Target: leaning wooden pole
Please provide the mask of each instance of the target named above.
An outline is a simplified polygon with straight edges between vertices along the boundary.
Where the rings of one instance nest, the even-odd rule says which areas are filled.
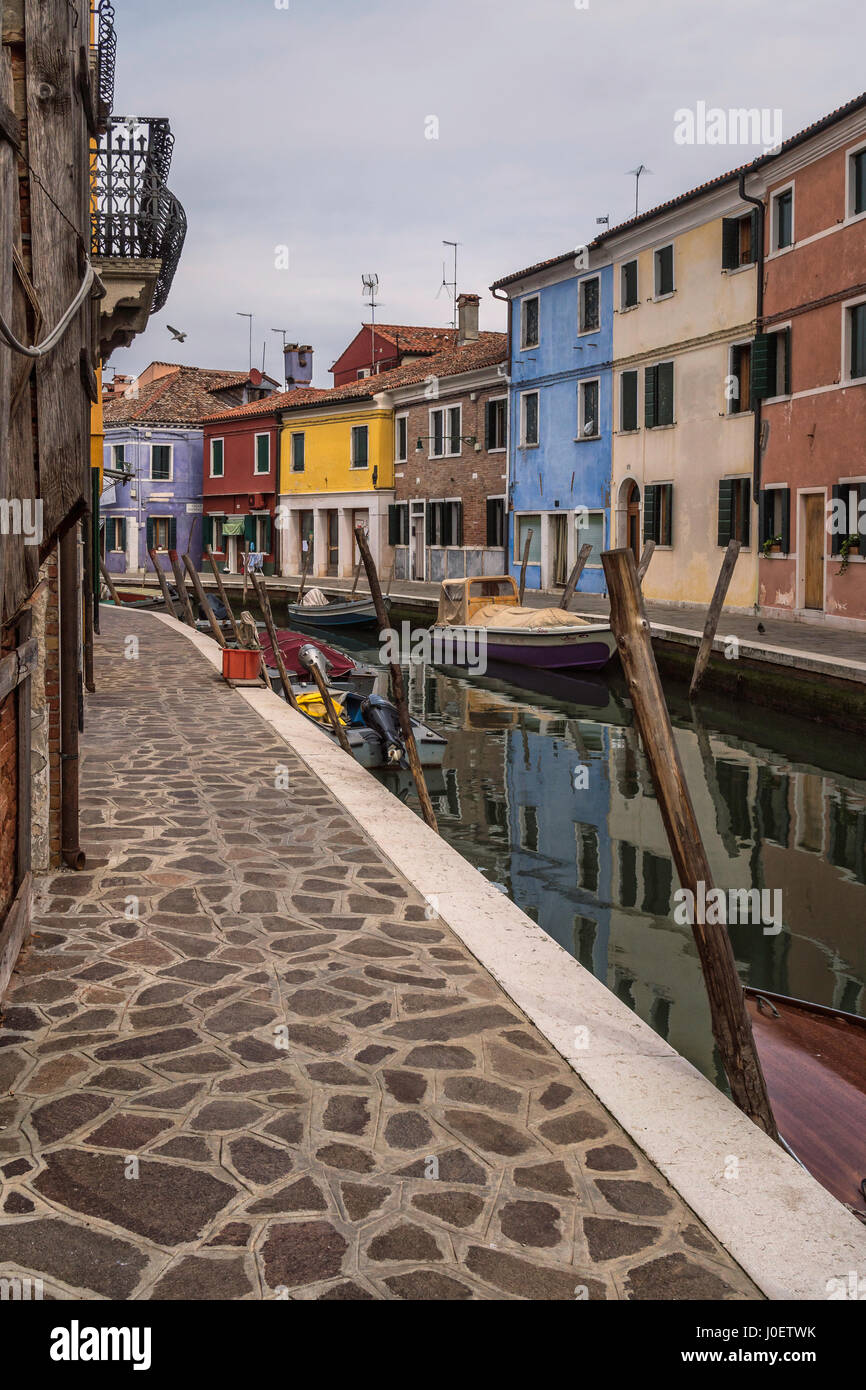
[[[713,887],[711,872],[678,751],[652,647],[651,635],[638,582],[634,556],[630,548],[604,552],[602,558],[610,601],[610,617],[636,718],[681,888],[691,891],[693,904],[699,900],[699,884],[703,884],[702,901]],[[735,1103],[765,1132],[778,1142],[778,1136],[727,928],[694,921],[693,930],[709,999],[713,1032]]]
[[[182,560],[193,586],[198,602],[209,622],[213,636],[220,647],[226,647],[226,642],[223,632],[204,591],[199,574],[196,572],[189,553],[184,553]]]
[[[237,623],[231,607],[226,589],[211,547],[207,546],[205,550],[205,555],[210,565],[221,601],[226,609],[235,640],[240,644],[241,639]]]
[[[183,618],[186,623],[194,629],[196,625],[182,567],[176,550],[169,550],[168,552],[180,600]]]
[[[178,621],[182,621],[173,603],[164,571],[159,563],[157,555],[153,549],[149,549],[148,554],[154,567],[159,585],[167,610],[171,617]]]
[[[582,546],[570,575],[559,607],[564,610],[568,609],[570,603],[575,591],[578,582],[592,549],[592,545],[589,541]]]
[[[362,564],[362,560],[360,555],[354,570],[354,579],[350,597],[350,601],[354,600]]]
[[[100,557],[99,567],[103,578],[104,579],[110,595],[116,607],[121,608],[122,604],[114,584],[111,574],[106,565],[105,561]]]
[[[689,699],[694,700],[698,694],[710,657],[714,639],[724,601],[732,576],[741,545],[740,540],[732,539],[728,544],[707,617],[701,642],[695,664],[689,691]]]
[[[519,604],[523,604],[525,590],[526,576],[526,572],[528,563],[533,530],[530,528],[527,533],[526,539],[524,547],[520,573],[519,594]]]
[[[328,720],[335,733],[341,747],[349,756],[353,756],[344,724],[340,720],[339,715],[334,705],[330,692],[318,666],[313,662],[308,668],[316,685],[325,708]]]
[[[306,584],[309,561],[309,550],[303,550],[302,569],[299,588],[295,602],[300,605]]]
[[[425,822],[431,828],[438,832],[438,825],[420,761],[411,724],[405,692],[402,668],[399,663],[390,662],[390,669],[392,691],[400,722],[406,752]],[[380,635],[388,629],[388,619],[375,564],[362,526],[358,526],[355,532],[376,612]]]
[[[644,546],[637,569],[638,580],[641,585],[646,574],[657,543],[653,540],[648,540]]]
[[[287,703],[294,708],[298,710],[298,705],[277,639],[277,632],[266,587],[258,574],[253,573],[251,577],[260,605],[272,648],[275,662]]]

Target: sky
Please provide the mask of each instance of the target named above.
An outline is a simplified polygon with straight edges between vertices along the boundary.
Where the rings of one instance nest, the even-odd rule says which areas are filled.
[[[504,330],[506,309],[488,291],[497,278],[591,240],[603,215],[614,225],[634,214],[634,178],[627,173],[642,162],[641,211],[759,155],[761,145],[679,143],[683,110],[749,108],[779,112],[783,139],[862,92],[866,7],[861,0],[729,0],[723,5],[689,0],[259,0],[114,0],[118,50],[114,113],[169,117],[176,141],[169,186],[186,210],[190,230],[167,305],[129,349],[116,350],[108,367],[134,374],[154,359],[239,371],[249,364],[249,323],[238,313],[253,313],[253,363],[282,381],[281,338],[272,328],[314,348],[314,385],[330,386],[329,368],[369,315],[362,296],[362,273],[379,275],[379,322],[448,326],[453,306],[441,280],[453,278],[453,253],[442,240],[458,241],[458,290],[481,294],[481,329]],[[172,341],[166,323],[188,334],[183,345]]]

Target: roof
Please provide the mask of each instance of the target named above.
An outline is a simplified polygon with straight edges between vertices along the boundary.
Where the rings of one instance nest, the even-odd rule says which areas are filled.
[[[416,362],[330,389],[302,388],[276,394],[266,399],[207,416],[206,420],[231,420],[313,406],[328,406],[354,400],[368,400],[383,392],[423,382],[431,375],[446,377],[501,363],[507,360],[507,335],[503,333],[483,332],[477,339],[460,346],[452,345],[445,351]]]
[[[375,329],[377,335],[391,342],[402,351],[432,354],[443,350],[454,343],[457,337],[458,330],[453,328],[429,327],[364,323],[361,327],[366,330]]]
[[[217,392],[239,388],[249,380],[249,373],[179,366],[139,388],[134,396],[120,395],[105,401],[103,412],[105,426],[140,423],[198,424],[204,416],[210,413],[218,402]]]
[[[697,186],[671,199],[608,229],[588,243],[588,249],[600,247],[609,239],[631,228],[639,226],[663,214],[698,198],[712,190],[739,179],[741,174],[755,171],[855,112],[866,105],[866,93],[863,93],[811,124],[781,143],[779,147]],[[494,282],[490,289],[494,290],[541,271],[573,259],[576,250],[573,246],[568,251],[505,276]]]

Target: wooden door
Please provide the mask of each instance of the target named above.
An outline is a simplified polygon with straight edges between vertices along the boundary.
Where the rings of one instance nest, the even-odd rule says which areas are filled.
[[[804,566],[804,606],[809,609],[824,610],[824,499],[822,494],[807,494],[803,500],[804,542],[803,546]]]
[[[565,586],[568,577],[567,566],[567,517],[563,515],[555,515],[553,519],[553,572],[552,581],[554,585]]]
[[[339,569],[339,514],[337,510],[332,509],[327,512],[328,554],[327,571],[328,576],[337,576]]]
[[[640,494],[638,486],[633,481],[629,487],[627,498],[627,547],[632,550],[636,560],[640,559]]]

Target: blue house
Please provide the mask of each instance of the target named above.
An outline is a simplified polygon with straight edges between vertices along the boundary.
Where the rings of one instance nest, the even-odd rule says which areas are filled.
[[[504,291],[510,302],[509,548],[511,572],[519,576],[526,539],[531,531],[526,587],[552,589],[564,585],[583,543],[590,542],[593,548],[579,581],[578,590],[599,593],[606,590],[600,552],[609,545],[612,444],[613,270],[602,249],[585,248],[498,280],[491,289]]]

